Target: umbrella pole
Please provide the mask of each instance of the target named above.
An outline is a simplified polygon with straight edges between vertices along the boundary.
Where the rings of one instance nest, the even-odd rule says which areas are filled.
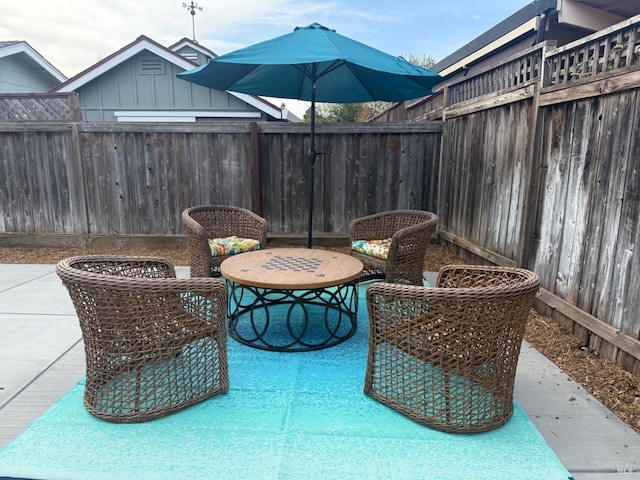
[[[311,105],[311,118],[310,120],[311,126],[309,156],[309,196],[308,205],[309,211],[308,234],[308,248],[312,248],[312,237],[313,215],[313,199],[315,163],[317,154],[315,148],[315,101],[316,85],[315,80],[312,80]]]

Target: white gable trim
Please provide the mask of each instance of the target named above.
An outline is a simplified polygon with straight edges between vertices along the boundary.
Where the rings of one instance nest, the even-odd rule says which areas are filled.
[[[24,41],[20,41],[0,48],[0,58],[16,54],[23,53],[40,65],[53,77],[60,82],[66,81],[67,77],[65,76]]]
[[[441,71],[439,73],[443,78],[455,71],[492,52],[525,34],[536,29],[537,25],[536,18],[532,18],[494,41],[488,44]]]
[[[78,78],[56,91],[65,92],[71,92],[81,87],[102,75],[113,68],[141,52],[146,50],[157,55],[165,60],[178,66],[186,70],[196,68],[194,64],[181,57],[177,54],[173,54],[159,47],[144,40],[142,40],[117,55],[89,70],[86,74],[78,76]]]

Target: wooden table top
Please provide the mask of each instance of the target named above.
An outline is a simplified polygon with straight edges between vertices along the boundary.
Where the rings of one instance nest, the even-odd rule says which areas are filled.
[[[222,275],[226,278],[237,283],[257,287],[279,289],[307,289],[320,288],[342,284],[358,278],[363,269],[362,262],[348,255],[327,250],[303,248],[273,248],[244,253],[233,256],[223,261],[220,268]]]

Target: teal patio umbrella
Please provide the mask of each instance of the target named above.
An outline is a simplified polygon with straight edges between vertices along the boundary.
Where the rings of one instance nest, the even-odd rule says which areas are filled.
[[[309,100],[311,104],[309,163],[309,214],[308,247],[312,248],[313,196],[314,170],[317,154],[315,147],[315,102],[334,103],[350,103],[374,101],[401,101],[431,95],[433,87],[441,78],[438,74],[409,62],[402,58],[393,56],[341,35],[317,23],[304,27],[296,27],[293,32],[214,58],[207,64],[179,74],[179,78],[213,89],[288,99]]]

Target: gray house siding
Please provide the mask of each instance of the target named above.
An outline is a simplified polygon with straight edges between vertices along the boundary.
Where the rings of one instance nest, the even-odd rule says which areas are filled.
[[[55,87],[60,82],[44,71],[40,65],[33,61],[25,55],[16,54],[0,58],[0,93],[44,93]]]
[[[177,78],[177,74],[183,71],[180,67],[146,50],[125,61],[77,89],[80,97],[80,105],[86,121],[117,121],[115,111],[150,111],[154,110],[172,112],[207,112],[211,111],[222,112],[248,112],[246,117],[236,117],[232,120],[266,120],[266,116],[263,112],[260,117],[253,116],[259,111],[250,105],[225,92],[208,89]],[[207,121],[225,121],[229,119],[201,118]]]

